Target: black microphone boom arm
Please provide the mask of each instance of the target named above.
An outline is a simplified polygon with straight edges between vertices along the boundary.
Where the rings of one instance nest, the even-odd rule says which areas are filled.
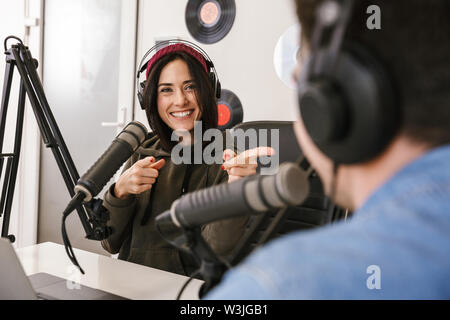
[[[15,242],[15,236],[9,233],[9,224],[14,191],[18,168],[20,152],[25,105],[25,97],[28,96],[31,105],[45,146],[51,149],[71,198],[75,196],[74,188],[80,177],[52,113],[45,95],[42,84],[36,70],[39,62],[33,58],[30,51],[18,37],[10,36],[4,40],[4,46],[6,57],[6,66],[0,115],[0,175],[3,171],[3,166],[6,159],[6,167],[0,205],[0,217],[4,214],[1,236],[9,238],[11,242]],[[92,202],[77,206],[76,209],[87,238],[93,240],[101,240],[108,234],[106,225],[107,214],[94,198]],[[17,115],[14,148],[13,153],[3,153],[3,146],[9,100],[15,66],[18,71],[21,79],[20,84],[19,99]],[[19,42],[7,49],[7,41],[11,39],[15,39]]]

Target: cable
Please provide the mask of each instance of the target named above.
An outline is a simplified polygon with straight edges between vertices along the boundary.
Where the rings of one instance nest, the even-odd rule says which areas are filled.
[[[181,246],[181,243],[187,238],[181,239],[182,237],[177,238],[178,241],[173,241],[167,238],[162,231],[161,232],[160,225],[157,223],[155,223],[156,229],[159,234],[163,239],[164,240],[174,247],[182,251],[189,253],[191,253],[189,250]]]
[[[192,255],[196,258],[199,259],[199,258],[195,256],[191,250],[187,249],[181,245],[188,239],[184,236],[182,236],[178,237],[175,241],[168,239],[161,230],[159,224],[155,222],[156,229],[159,234],[163,239],[164,240],[176,248]],[[226,269],[231,269],[232,267],[230,263],[225,259],[223,257],[217,256],[216,258],[221,262],[228,268]],[[200,263],[200,261],[197,262]]]
[[[163,239],[176,248],[182,251],[186,252],[194,257],[200,267],[201,268],[193,273],[180,290],[176,300],[179,300],[183,292],[192,279],[197,275],[201,275],[204,280],[208,283],[208,276],[206,276],[201,272],[202,268],[202,264],[205,260],[195,250],[189,250],[181,245],[186,244],[190,247],[192,247],[192,243],[186,243],[190,240],[186,235],[187,230],[184,230],[184,234],[173,241],[168,239],[163,233],[160,228],[160,224],[156,223],[156,229],[157,231]],[[215,258],[219,262],[228,270],[232,268],[231,264],[225,258],[216,255],[212,252]],[[206,242],[205,244],[207,247],[208,245]],[[201,235],[198,236],[202,237]]]
[[[77,193],[70,202],[69,204],[63,213],[62,226],[61,231],[65,248],[67,254],[69,258],[75,266],[79,268],[80,272],[84,275],[85,273],[84,271],[79,264],[77,260],[73,251],[73,249],[69,240],[66,229],[66,220],[68,216],[69,216],[74,209],[75,204],[82,200],[85,196],[83,193]]]
[[[330,196],[328,198],[328,206],[329,204],[328,211],[328,215],[329,223],[331,223],[333,219],[333,213],[335,209],[336,205],[335,204],[336,191],[337,183],[337,179],[338,163],[334,162],[333,163],[333,174],[331,184]]]
[[[176,248],[182,251],[186,252],[193,255],[194,258],[199,259],[199,258],[194,255],[192,253],[192,252],[185,248],[184,248],[180,245],[181,241],[173,241],[168,239],[161,230],[159,225],[160,224],[156,223],[156,227],[157,231],[162,238],[167,242]],[[194,277],[201,274],[199,269],[193,273],[190,277],[183,285],[178,294],[176,298],[176,300],[180,300],[181,296],[188,284],[192,281]],[[200,260],[196,262],[200,264]]]
[[[180,300],[182,294],[186,288],[188,284],[192,281],[194,277],[200,274],[200,270],[198,270],[194,272],[190,277],[184,284],[180,290],[176,298],[176,300]]]
[[[4,46],[5,52],[8,51],[7,48],[7,41],[10,39],[14,39],[18,41],[19,41],[20,44],[23,45],[23,43],[21,39],[15,36],[8,36],[4,41]]]

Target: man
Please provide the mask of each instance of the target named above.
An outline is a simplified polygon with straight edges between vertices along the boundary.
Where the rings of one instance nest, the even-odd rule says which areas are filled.
[[[352,219],[311,231],[295,233],[274,241],[253,253],[247,260],[226,274],[222,282],[207,295],[207,299],[450,299],[450,88],[450,43],[448,39],[450,32],[450,2],[446,0],[368,1],[356,1],[344,40],[357,41],[375,52],[386,65],[395,84],[397,101],[401,116],[396,132],[383,149],[369,160],[348,164],[337,164],[323,153],[309,134],[301,116],[295,124],[295,130],[301,148],[321,178],[326,192],[340,205],[351,209],[354,213]],[[312,39],[315,13],[320,1],[308,0],[296,0],[297,12],[302,29],[302,61],[306,60]],[[370,6],[376,4],[381,18],[378,28],[369,28]]]

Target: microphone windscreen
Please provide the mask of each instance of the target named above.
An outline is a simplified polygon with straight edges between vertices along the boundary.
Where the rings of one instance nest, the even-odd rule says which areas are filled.
[[[276,176],[276,187],[278,190],[279,195],[283,198],[286,203],[290,205],[299,205],[305,201],[308,196],[310,192],[310,186],[308,178],[308,172],[302,169],[297,165],[293,163],[286,163],[282,165],[281,164],[279,172]]]

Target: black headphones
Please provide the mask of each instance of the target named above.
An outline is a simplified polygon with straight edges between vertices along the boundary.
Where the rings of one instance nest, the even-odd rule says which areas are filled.
[[[363,162],[371,159],[384,150],[398,129],[400,118],[400,114],[393,83],[382,63],[366,48],[355,42],[344,40],[346,30],[353,11],[354,0],[332,1],[325,1],[318,9],[311,44],[311,55],[304,67],[298,83],[298,99],[300,114],[308,132],[319,149],[337,164],[349,164]]]
[[[212,61],[203,49],[191,42],[185,40],[173,39],[159,42],[154,46],[148,50],[140,62],[137,74],[137,81],[136,85],[137,89],[137,96],[142,109],[145,110],[144,101],[144,91],[146,83],[146,80],[142,82],[139,82],[140,76],[142,72],[146,71],[148,63],[151,58],[144,62],[149,55],[157,52],[157,51],[170,45],[179,44],[183,44],[188,46],[202,55],[205,60],[208,71],[208,78],[213,89],[215,93],[216,98],[219,99],[221,95],[221,85],[219,80],[217,74],[216,70]]]

